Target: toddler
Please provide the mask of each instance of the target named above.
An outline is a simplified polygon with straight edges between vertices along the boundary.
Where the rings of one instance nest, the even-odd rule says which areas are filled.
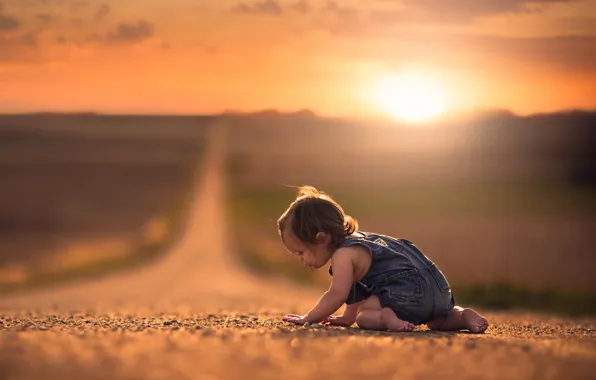
[[[355,322],[360,328],[375,330],[412,331],[416,325],[425,324],[432,330],[452,331],[466,329],[473,333],[483,333],[488,327],[488,321],[472,309],[455,306],[453,294],[445,277],[438,267],[410,241],[373,233],[358,231],[358,222],[344,213],[343,208],[327,195],[310,186],[300,187],[297,198],[278,220],[278,231],[286,248],[298,257],[303,264],[311,268],[320,268],[331,262],[329,272],[332,277],[332,284],[312,309],[305,315],[290,314],[284,317],[285,321],[297,324],[316,323],[329,323],[333,325],[350,326]],[[346,306],[343,315],[332,316],[345,302]]]

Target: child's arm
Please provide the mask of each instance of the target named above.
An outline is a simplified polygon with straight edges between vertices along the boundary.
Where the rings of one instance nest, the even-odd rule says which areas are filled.
[[[340,249],[334,255],[332,259],[333,273],[333,278],[331,286],[329,290],[325,292],[318,302],[305,316],[296,318],[289,316],[283,319],[298,324],[321,322],[340,308],[346,300],[353,284],[353,269],[352,257],[349,250],[345,249]]]

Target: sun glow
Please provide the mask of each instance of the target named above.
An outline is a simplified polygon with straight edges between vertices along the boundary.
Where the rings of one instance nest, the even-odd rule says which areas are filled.
[[[383,111],[392,117],[410,122],[422,122],[430,120],[440,115],[446,111],[447,107],[447,94],[444,88],[436,81],[429,77],[415,74],[404,74],[397,76],[385,77],[379,80],[374,89],[374,101],[377,106],[383,109]]]

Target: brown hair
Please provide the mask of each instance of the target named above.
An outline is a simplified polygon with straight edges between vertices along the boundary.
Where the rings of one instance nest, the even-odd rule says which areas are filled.
[[[336,248],[343,240],[345,236],[354,233],[358,228],[358,222],[350,216],[345,214],[341,206],[328,195],[311,186],[303,186],[299,188],[297,198],[290,205],[278,220],[278,232],[281,236],[284,230],[289,224],[295,236],[303,242],[312,244],[316,243],[316,235],[320,232],[327,232],[331,237],[330,247]]]

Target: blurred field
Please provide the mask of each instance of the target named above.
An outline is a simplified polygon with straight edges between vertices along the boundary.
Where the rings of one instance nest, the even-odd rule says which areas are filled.
[[[442,268],[462,301],[471,300],[497,307],[523,306],[566,309],[576,312],[593,311],[596,289],[593,274],[596,270],[595,250],[596,242],[596,158],[590,147],[596,146],[596,115],[588,113],[545,115],[521,118],[506,114],[488,115],[460,122],[446,122],[440,125],[412,127],[377,123],[318,119],[306,114],[286,116],[268,113],[231,121],[233,132],[230,163],[231,213],[242,257],[254,268],[265,272],[291,276],[303,282],[329,283],[326,271],[314,274],[303,268],[283,248],[276,233],[276,220],[295,196],[295,190],[286,186],[313,185],[333,195],[347,212],[358,219],[362,229],[411,239]]]
[[[288,276],[305,283],[324,285],[330,281],[326,271],[313,273],[303,268],[283,249],[276,232],[276,220],[296,194],[292,186],[311,184],[332,194],[361,224],[361,229],[411,239],[445,271],[461,302],[472,299],[494,307],[527,306],[566,308],[580,313],[594,308],[596,289],[592,276],[596,268],[593,248],[596,242],[596,159],[591,147],[596,146],[596,114],[576,113],[520,118],[502,113],[434,126],[409,127],[380,122],[321,119],[306,112],[290,115],[271,113],[221,117],[229,127],[229,207],[235,243],[242,259],[254,269],[274,275]],[[185,197],[202,150],[205,128],[215,117],[159,117],[38,114],[0,117],[0,291],[129,265],[159,253],[176,232],[183,217]]]
[[[0,290],[4,290],[99,271],[133,263],[156,254],[162,245],[172,238],[182,220],[185,199],[199,160],[205,127],[212,118],[118,116],[36,114],[0,116]]]

